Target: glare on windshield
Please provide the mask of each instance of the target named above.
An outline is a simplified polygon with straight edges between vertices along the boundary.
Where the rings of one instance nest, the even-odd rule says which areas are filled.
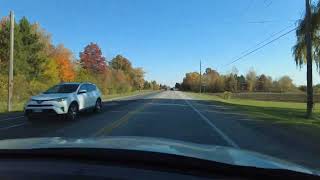
[[[45,94],[60,93],[71,93],[76,91],[79,85],[75,84],[66,84],[62,85],[57,85],[52,87],[43,93]]]

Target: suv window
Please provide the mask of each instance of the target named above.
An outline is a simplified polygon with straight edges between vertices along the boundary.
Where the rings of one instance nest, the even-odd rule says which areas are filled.
[[[84,90],[86,90],[88,93],[89,90],[87,86],[87,84],[82,84],[79,90],[79,91]]]
[[[89,91],[95,91],[96,90],[96,86],[91,84],[86,85],[88,86]]]
[[[56,85],[52,87],[43,93],[45,94],[60,93],[71,93],[76,91],[79,85],[77,84],[58,84],[60,85]]]

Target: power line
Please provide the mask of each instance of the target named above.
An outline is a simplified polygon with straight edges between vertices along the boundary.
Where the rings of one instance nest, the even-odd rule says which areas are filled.
[[[276,41],[281,38],[297,29],[297,27],[294,28],[282,34],[276,38],[264,44],[263,45],[256,48],[249,52],[244,54],[238,58],[225,65],[226,66],[228,66],[238,61],[251,54],[257,51],[270,44]]]
[[[244,23],[253,24],[261,24],[272,23],[276,23],[291,22],[296,22],[301,19],[293,20],[295,19],[291,19],[287,20],[262,20],[248,21]]]
[[[259,24],[257,25],[261,24],[265,24],[280,23],[289,23],[296,22],[302,19],[282,19],[284,20],[279,19],[261,20],[257,19],[257,20],[252,19],[254,20],[241,21],[225,20],[223,20],[219,22],[216,23],[220,24],[218,23],[225,24]]]
[[[277,32],[272,33],[272,34],[265,39],[258,43],[252,47],[245,50],[246,51],[241,52],[239,56],[241,56],[257,46],[261,45],[262,44],[275,36],[283,32],[293,26],[295,25],[293,24],[291,25],[286,27]],[[234,57],[233,59],[237,58],[238,57]]]

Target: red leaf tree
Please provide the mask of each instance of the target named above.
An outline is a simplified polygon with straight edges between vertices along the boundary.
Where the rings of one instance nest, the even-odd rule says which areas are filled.
[[[83,52],[80,52],[80,62],[83,68],[93,72],[104,73],[107,67],[105,57],[102,56],[102,53],[100,48],[97,44],[93,43],[91,43],[85,47]]]

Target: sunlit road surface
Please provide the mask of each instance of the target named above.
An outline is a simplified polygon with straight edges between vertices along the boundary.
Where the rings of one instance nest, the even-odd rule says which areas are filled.
[[[206,101],[194,100],[183,93],[178,91],[165,91],[115,100],[104,103],[103,111],[99,114],[89,113],[82,113],[79,120],[75,121],[61,121],[44,118],[32,123],[27,121],[20,112],[8,115],[4,114],[0,115],[0,139],[15,138],[40,137],[71,137],[80,138],[114,136],[141,136],[167,138],[203,144],[226,146],[248,150],[255,151],[291,161],[310,167],[320,169],[320,137],[316,134],[302,134],[299,130],[300,127],[296,127],[251,119],[243,114],[234,112],[232,109]]]

